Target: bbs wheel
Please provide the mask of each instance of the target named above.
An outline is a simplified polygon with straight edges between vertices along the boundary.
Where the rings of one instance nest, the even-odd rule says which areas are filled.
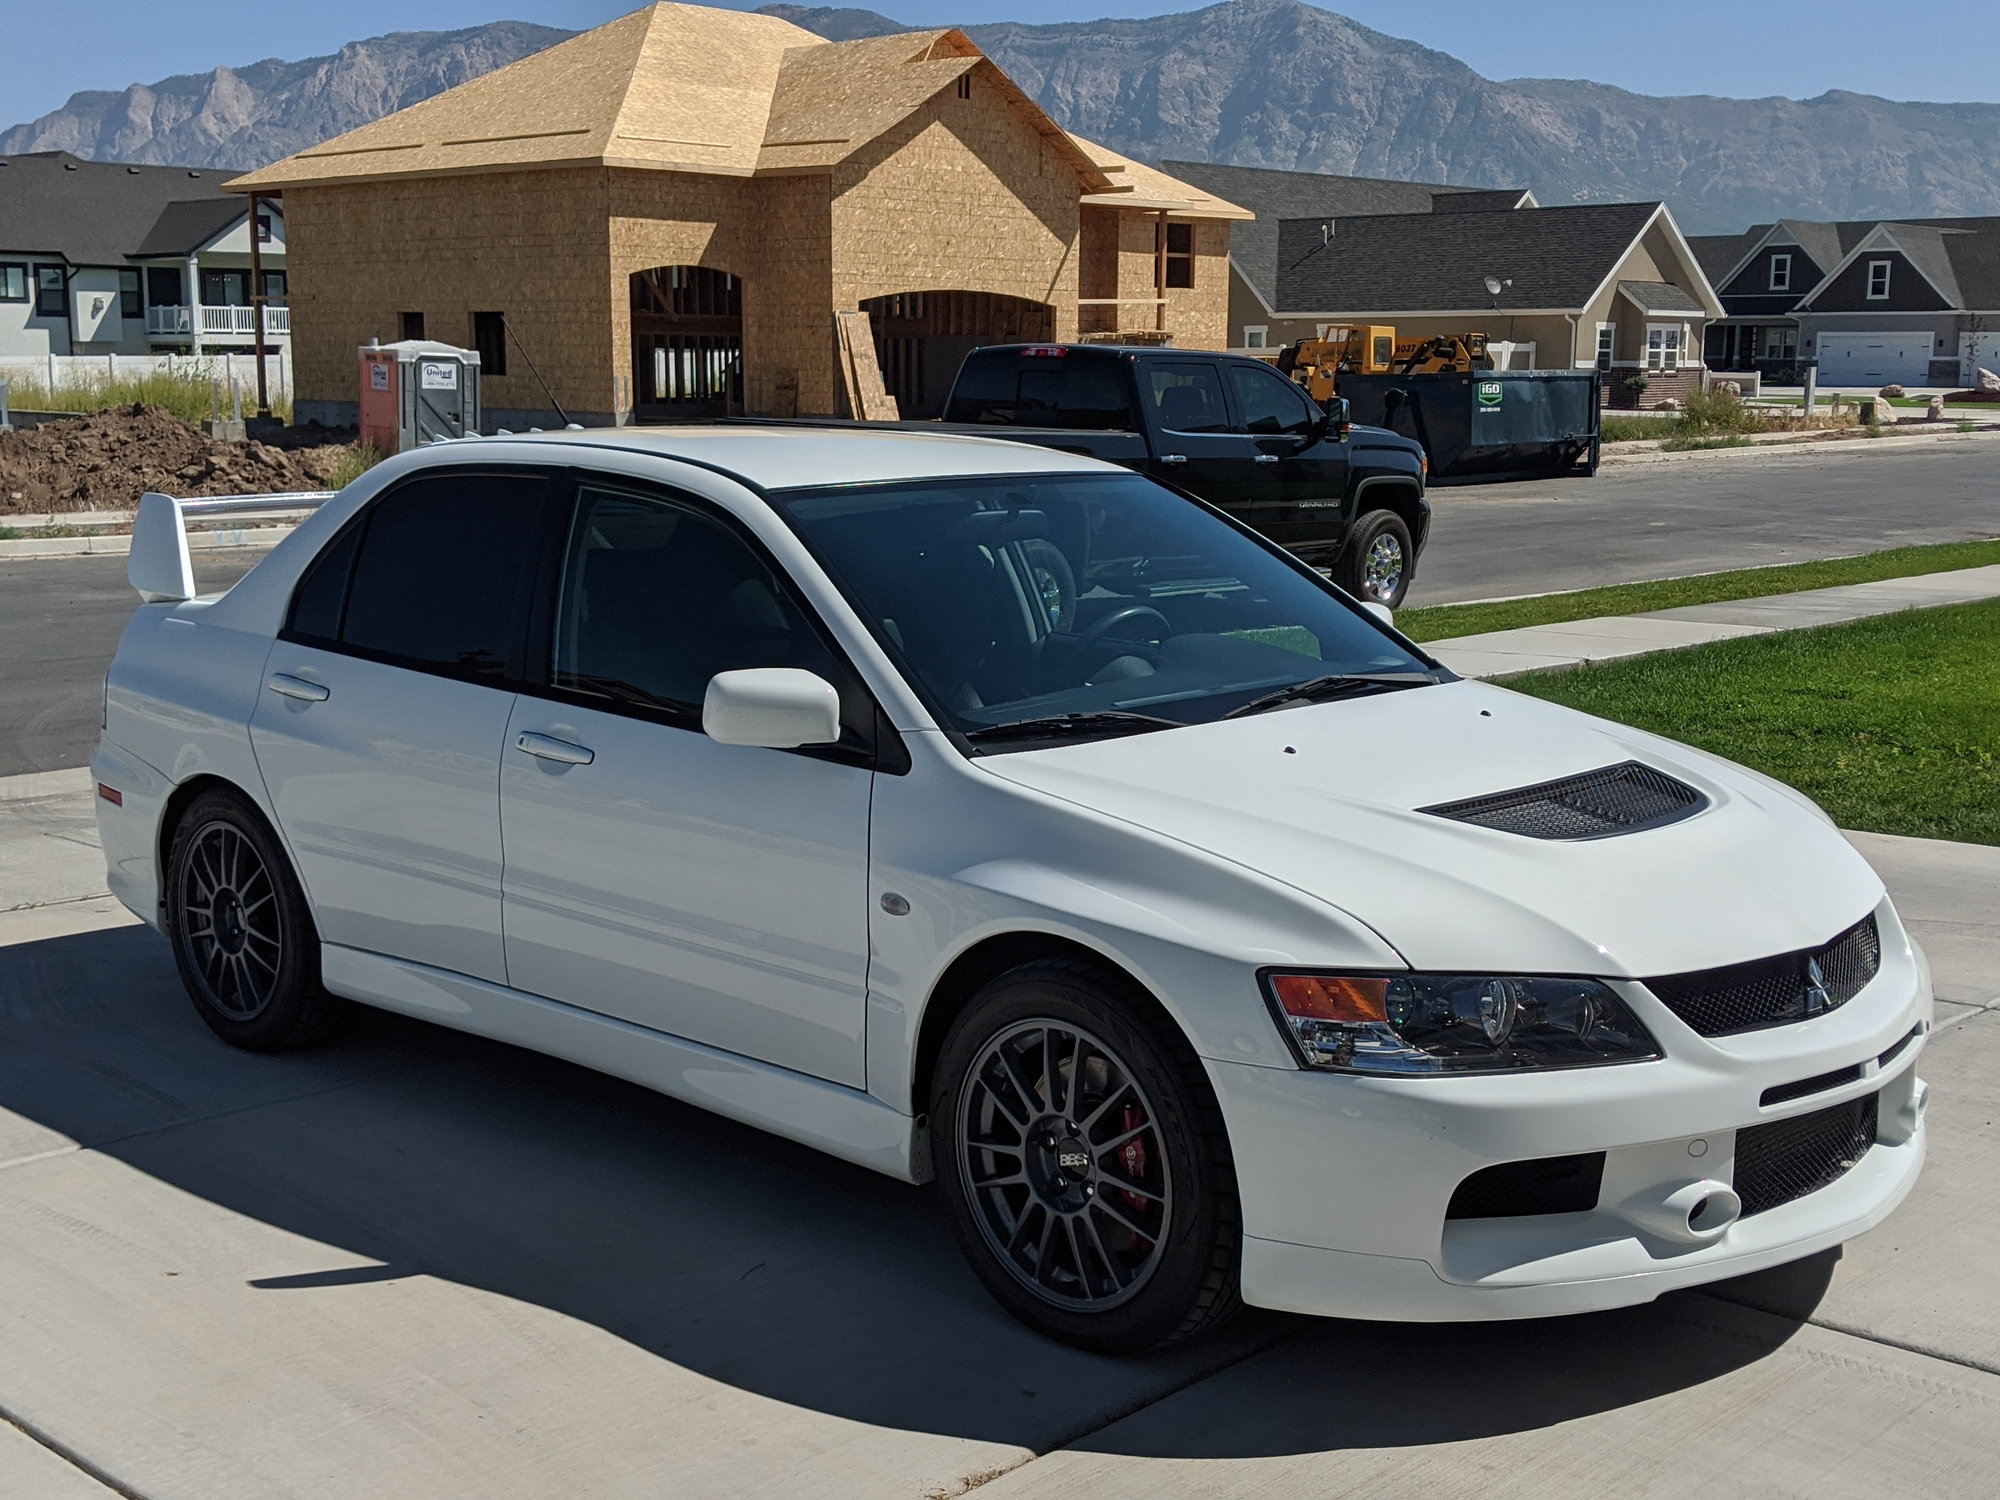
[[[1335,569],[1335,580],[1342,589],[1361,601],[1398,607],[1407,591],[1416,560],[1409,529],[1400,517],[1386,509],[1365,512],[1358,520]]]
[[[931,1101],[934,1169],[957,1240],[988,1290],[1016,1318],[1045,1334],[1099,1353],[1137,1353],[1191,1336],[1237,1308],[1240,1232],[1233,1167],[1218,1108],[1198,1061],[1184,1039],[1125,979],[1086,961],[1063,959],[1031,962],[988,983],[956,1021],[942,1049]]]
[[[320,982],[319,943],[302,890],[273,834],[255,809],[234,792],[218,790],[202,794],[189,806],[176,828],[168,859],[166,926],[182,982],[202,1019],[225,1041],[253,1051],[280,1051],[310,1045],[330,1035],[345,1007]]]

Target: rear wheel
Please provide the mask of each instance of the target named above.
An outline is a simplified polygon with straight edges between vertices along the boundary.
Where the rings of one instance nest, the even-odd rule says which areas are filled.
[[[1220,1115],[1198,1061],[1181,1036],[1123,978],[1082,960],[1051,960],[1026,965],[990,982],[953,1025],[940,1058],[930,1107],[935,1171],[958,1242],[989,1291],[1016,1318],[1046,1335],[1101,1353],[1137,1353],[1188,1337],[1218,1322],[1238,1306],[1239,1224],[1233,1167]]]
[[[1399,515],[1385,509],[1366,512],[1357,521],[1335,569],[1335,582],[1358,600],[1398,607],[1407,591],[1415,563],[1415,551],[1409,529]]]
[[[281,1051],[310,1045],[327,1038],[340,1020],[345,1004],[325,990],[320,980],[319,942],[302,890],[274,835],[256,810],[236,793],[219,790],[203,794],[189,807],[176,828],[167,863],[166,927],[183,984],[201,1017],[223,1040],[253,1051]]]

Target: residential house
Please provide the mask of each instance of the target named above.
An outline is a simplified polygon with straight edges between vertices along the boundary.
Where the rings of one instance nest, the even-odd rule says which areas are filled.
[[[1785,221],[1753,227],[1740,235],[1698,237],[1693,242],[1718,289],[1727,316],[1710,327],[1706,354],[1713,369],[1760,369],[1768,380],[1794,381],[1800,358],[1817,359],[1819,383],[1830,386],[1970,385],[1978,368],[2000,366],[2000,218],[1943,218],[1912,221]]]
[[[1276,305],[1291,326],[1392,324],[1403,337],[1467,330],[1484,332],[1502,368],[1597,368],[1605,371],[1607,404],[1644,407],[1683,397],[1704,378],[1701,354],[1705,326],[1723,311],[1693,251],[1661,203],[1615,203],[1491,212],[1391,214],[1282,220],[1277,232]]]
[[[64,151],[0,157],[0,358],[248,350],[253,347],[251,213],[243,199],[223,191],[224,171],[88,162]],[[273,205],[259,213],[256,263],[265,280],[267,347],[280,347],[287,335],[283,213]]]
[[[1278,225],[1284,219],[1501,211],[1537,206],[1533,194],[1524,189],[1487,189],[1297,171],[1178,161],[1161,161],[1160,170],[1255,213],[1255,220],[1237,225],[1231,233],[1228,328],[1232,346],[1246,353],[1317,335],[1314,321],[1280,315],[1277,297]]]
[[[265,202],[281,194],[289,224],[297,409],[303,417],[347,422],[356,410],[357,348],[373,338],[429,337],[478,347],[488,423],[518,427],[555,415],[600,425],[721,413],[834,413],[844,408],[834,314],[866,311],[887,385],[910,416],[939,410],[962,354],[976,343],[1130,337],[1214,349],[1225,345],[1230,227],[1252,216],[1229,201],[1067,134],[961,32],[942,29],[832,43],[773,15],[667,3],[651,6],[229,183]]]

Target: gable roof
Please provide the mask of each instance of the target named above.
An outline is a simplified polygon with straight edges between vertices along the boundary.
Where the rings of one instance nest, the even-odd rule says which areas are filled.
[[[1256,218],[1251,210],[1081,137],[1071,136],[1110,182],[1106,191],[1084,195],[1080,202],[1089,205],[1164,211],[1178,217],[1222,219],[1247,224]]]
[[[185,252],[145,250],[164,214],[182,211],[182,200],[193,200],[184,210],[190,214],[226,213],[230,223],[248,211],[242,201],[223,192],[225,171],[91,162],[60,151],[52,151],[0,158],[0,249],[23,253],[57,255],[74,265],[120,265],[136,254]]]
[[[175,201],[167,204],[140,244],[131,253],[138,257],[183,256],[198,250],[245,218],[250,208],[240,196],[220,194],[213,198]]]
[[[1288,170],[1166,160],[1159,167],[1192,186],[1241,206],[1255,215],[1255,220],[1231,230],[1231,261],[1242,278],[1273,311],[1278,307],[1279,222],[1288,218],[1421,214],[1443,211],[1446,204],[1478,211],[1513,208],[1533,198],[1522,189],[1492,190]]]
[[[915,31],[832,43],[775,15],[674,3],[654,4],[229,182],[233,191],[267,190],[377,178],[588,165],[740,176],[824,170],[886,132],[967,72],[980,71],[1032,128],[1056,145],[1090,191],[1111,186],[1083,151],[959,30]]]
[[[1289,219],[1280,225],[1277,276],[1278,306],[1291,316],[1323,311],[1345,316],[1489,309],[1497,302],[1501,312],[1577,312],[1588,306],[1636,242],[1665,210],[1653,202],[1566,206],[1490,214],[1358,216],[1332,220],[1332,238],[1321,237],[1325,219]],[[1488,274],[1512,281],[1496,300],[1486,293],[1483,282]]]
[[[1771,224],[1754,225],[1741,233],[1688,236],[1688,242],[1704,272],[1718,291],[1736,274],[1755,251],[1761,247],[1766,236],[1775,226]]]
[[[1677,285],[1671,283],[1644,281],[1619,281],[1617,290],[1643,312],[1650,315],[1706,316],[1706,310],[1699,300]]]
[[[1829,265],[1821,282],[1806,293],[1799,305],[1802,311],[1816,310],[1815,303],[1853,262],[1875,253],[1900,252],[1951,307],[1985,312],[2000,310],[2000,217],[1965,217],[1909,221],[1859,222],[1828,227],[1863,232],[1842,236],[1849,242],[1845,254]]]

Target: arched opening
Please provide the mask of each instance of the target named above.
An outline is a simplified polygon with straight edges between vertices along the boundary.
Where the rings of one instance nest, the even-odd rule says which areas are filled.
[[[1051,341],[1054,336],[1054,311],[1048,304],[1002,294],[946,290],[894,294],[861,301],[860,309],[868,313],[885,386],[896,399],[903,417],[930,417],[940,414],[964,354],[981,345]]]
[[[634,419],[655,422],[692,421],[734,414],[742,411],[742,280],[728,273],[697,266],[664,266],[634,273],[630,279]]]

